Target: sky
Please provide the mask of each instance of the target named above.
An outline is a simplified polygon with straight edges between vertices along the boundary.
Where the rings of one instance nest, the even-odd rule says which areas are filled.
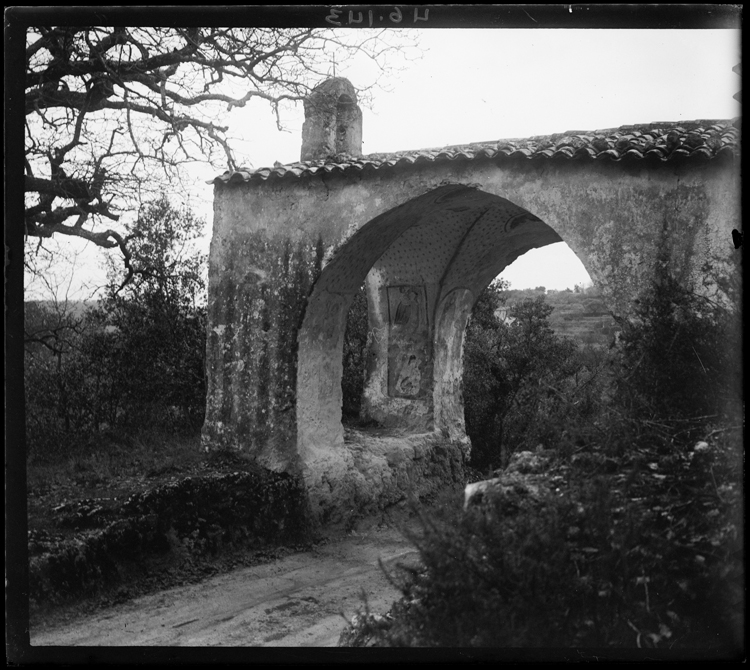
[[[730,119],[740,115],[740,105],[733,97],[740,89],[741,78],[731,70],[740,60],[740,32],[729,30],[553,30],[451,29],[418,31],[422,58],[404,65],[400,72],[383,83],[387,89],[373,90],[371,106],[363,108],[363,150],[364,154],[427,148],[579,130],[607,129],[627,124],[703,119]],[[286,131],[280,132],[267,104],[259,102],[234,111],[228,121],[239,163],[257,168],[299,160],[303,114],[302,105],[284,108],[281,119]],[[558,289],[591,283],[587,273],[568,246],[562,243],[526,253],[502,273],[514,288],[542,286]],[[208,166],[195,169],[196,212],[207,220],[206,250],[210,233],[213,188],[205,183],[217,174]],[[101,252],[75,240],[63,240],[77,255],[78,268],[86,267],[90,285],[96,284]],[[336,64],[336,75],[346,77],[357,87],[372,83],[372,64],[355,60]],[[71,295],[82,294],[75,282],[67,288]]]

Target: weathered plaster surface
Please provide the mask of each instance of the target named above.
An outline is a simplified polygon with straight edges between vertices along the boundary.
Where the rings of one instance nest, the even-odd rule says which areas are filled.
[[[465,430],[462,375],[463,343],[465,329],[471,309],[476,299],[475,295],[469,289],[459,288],[448,293],[441,302],[437,311],[437,325],[435,340],[435,367],[436,371],[433,398],[436,425],[454,441],[463,445],[467,457],[470,445]]]
[[[412,497],[419,498],[436,493],[448,487],[459,487],[463,485],[463,471],[464,453],[459,445],[439,433],[429,433],[379,436],[348,429],[345,443],[312,463],[304,471],[312,509],[321,523],[340,523],[353,516],[377,512]]]
[[[350,82],[343,78],[333,78],[325,81],[314,89],[311,94],[305,101],[305,120],[302,133],[301,161],[323,159],[337,155],[361,156],[362,138],[362,113],[357,103],[356,91]]]
[[[346,313],[355,291],[367,280],[371,346],[363,413],[407,434],[441,432],[455,445],[465,444],[461,390],[461,355],[465,323],[478,294],[503,268],[528,250],[564,239],[581,259],[613,310],[624,314],[649,277],[659,249],[668,249],[675,274],[686,281],[701,279],[703,262],[715,258],[720,272],[730,250],[731,229],[739,226],[738,187],[735,164],[725,159],[659,162],[513,158],[407,166],[370,173],[323,174],[217,186],[210,272],[208,365],[209,395],[204,440],[208,447],[220,444],[253,452],[260,463],[278,470],[300,469],[325,510],[341,504],[375,474],[362,452],[346,447],[341,422],[341,362]],[[398,366],[407,365],[411,381],[398,392]],[[397,318],[402,287],[413,291]]]

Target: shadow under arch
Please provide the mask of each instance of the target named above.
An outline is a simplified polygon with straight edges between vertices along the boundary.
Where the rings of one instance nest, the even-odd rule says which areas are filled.
[[[464,427],[462,388],[462,359],[464,331],[472,308],[479,295],[504,268],[527,251],[563,240],[556,231],[530,212],[504,198],[468,185],[447,183],[376,216],[340,245],[312,288],[298,340],[297,397],[297,447],[303,468],[325,473],[316,479],[331,481],[346,459],[342,421],[342,351],[347,312],[354,296],[366,279],[369,317],[369,361],[363,399],[363,415],[404,436],[438,432],[463,445],[467,455],[469,446]]]

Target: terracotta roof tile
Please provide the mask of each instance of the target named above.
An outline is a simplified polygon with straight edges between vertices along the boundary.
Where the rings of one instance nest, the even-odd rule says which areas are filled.
[[[509,139],[471,144],[355,157],[343,155],[320,161],[311,161],[260,169],[242,168],[232,172],[226,172],[207,183],[266,180],[272,177],[297,177],[310,176],[320,172],[370,171],[398,165],[455,160],[489,159],[518,156],[529,158],[550,158],[560,156],[573,159],[603,159],[612,160],[654,158],[665,161],[678,157],[695,157],[711,158],[723,153],[739,154],[739,130],[732,121],[701,120],[703,121],[669,122],[624,126],[615,129],[588,131],[570,131],[558,134],[520,139]]]

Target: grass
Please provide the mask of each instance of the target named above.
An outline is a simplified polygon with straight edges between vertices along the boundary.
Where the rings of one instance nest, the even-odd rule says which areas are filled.
[[[96,443],[83,444],[63,458],[37,459],[29,464],[28,487],[28,526],[30,615],[35,624],[67,617],[67,613],[89,611],[145,593],[200,579],[207,575],[260,561],[284,548],[297,548],[309,545],[305,499],[297,479],[257,467],[249,459],[232,452],[201,452],[199,435],[183,436],[156,431],[142,431],[138,436],[126,438],[105,435]]]
[[[91,498],[118,499],[152,486],[169,477],[186,476],[203,470],[201,465],[206,455],[200,452],[200,434],[182,435],[154,430],[140,432],[133,436],[122,437],[105,433],[98,440],[74,446],[65,454],[56,453],[46,458],[31,458],[27,465],[28,530],[53,529],[56,523],[53,514],[54,508],[70,500]]]
[[[189,469],[201,460],[200,434],[182,435],[151,430],[125,437],[105,433],[100,439],[73,448],[67,454],[45,459],[34,459],[29,462],[27,477],[31,488],[39,488],[50,482],[61,483],[71,481],[99,483],[123,477],[155,476],[168,470],[181,471]]]

